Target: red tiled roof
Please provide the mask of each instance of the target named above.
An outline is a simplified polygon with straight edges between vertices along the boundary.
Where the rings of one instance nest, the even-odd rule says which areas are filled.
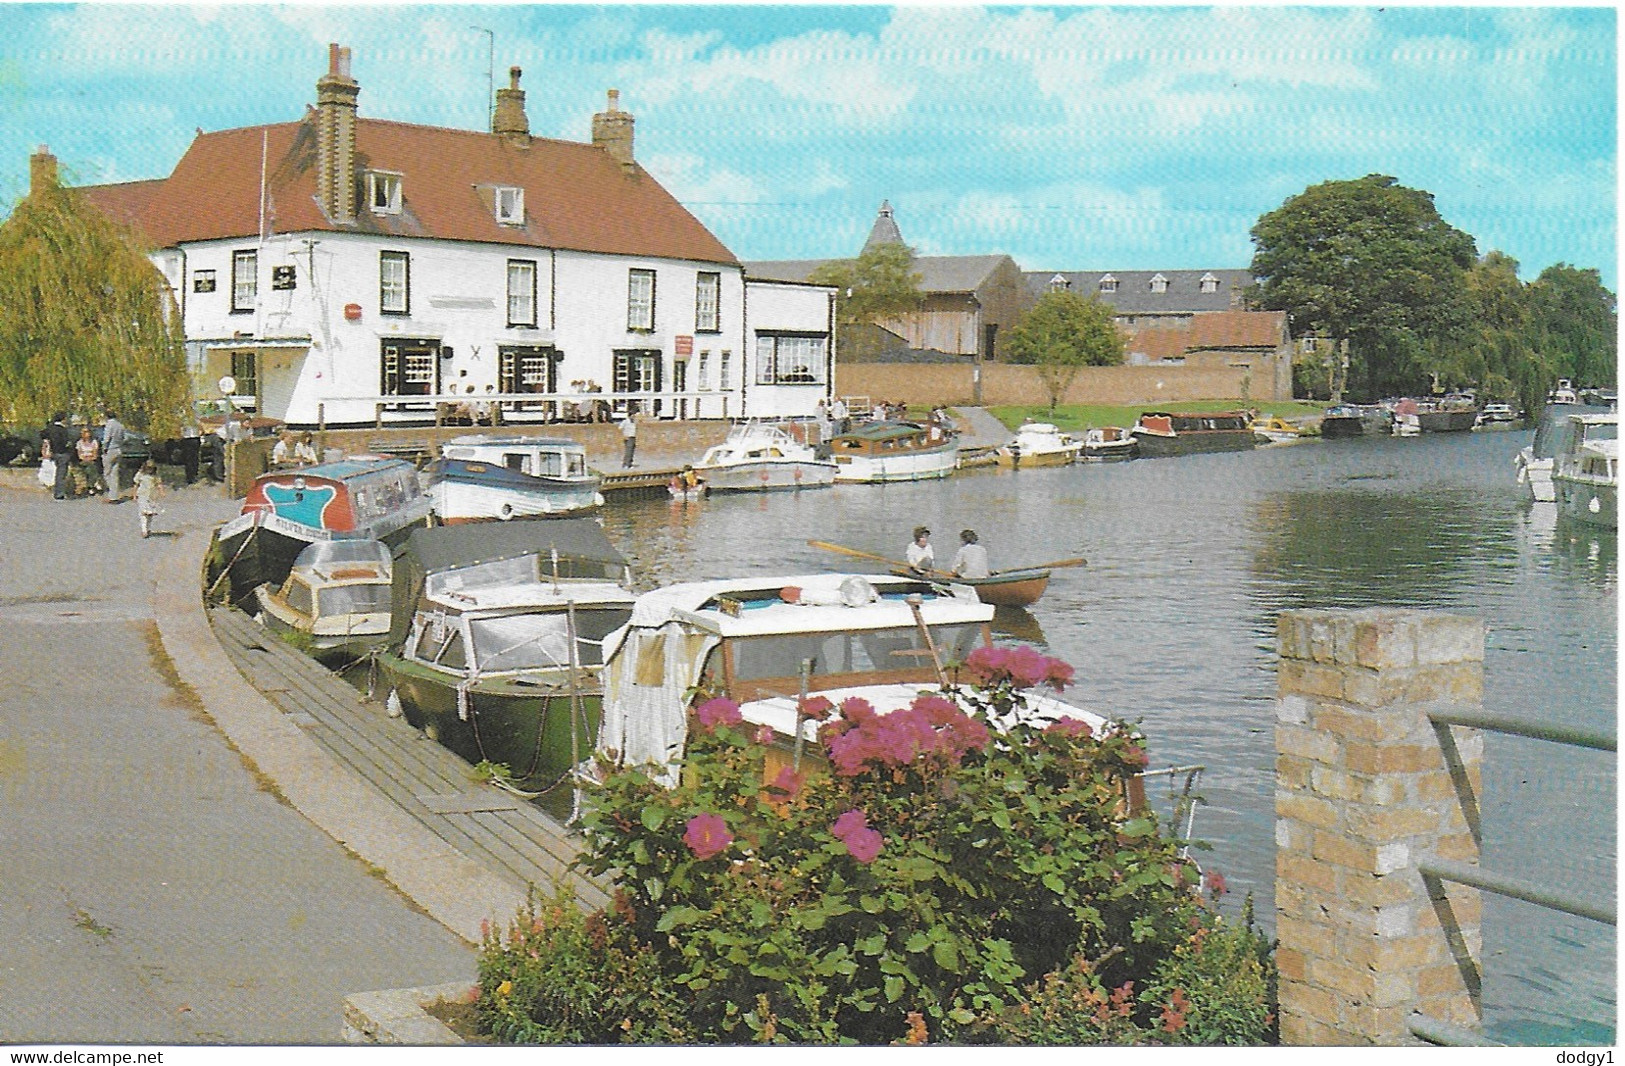
[[[158,186],[142,196],[115,192],[128,186],[91,187],[83,190],[95,204],[133,214],[147,237],[160,247],[187,242],[258,235],[262,140],[266,149],[273,232],[321,231],[387,234],[693,260],[733,264],[737,258],[645,170],[637,166],[628,174],[607,152],[589,144],[534,138],[522,149],[496,135],[371,119],[356,120],[357,166],[402,174],[403,208],[399,215],[374,215],[362,205],[353,226],[327,222],[315,200],[315,128],[313,111],[302,121],[199,134],[167,180],[137,184]],[[493,186],[523,187],[527,222],[524,226],[498,225],[492,204]]]
[[[1130,353],[1141,353],[1150,360],[1176,359],[1184,356],[1190,341],[1190,331],[1185,328],[1164,328],[1131,329],[1125,339],[1125,350]]]
[[[1193,349],[1275,348],[1286,340],[1284,311],[1226,311],[1202,313],[1192,316],[1189,347]]]
[[[84,187],[79,190],[95,208],[116,222],[127,225],[138,226],[141,215],[156,195],[161,191],[164,184],[164,179],[150,179],[141,181],[101,186]]]

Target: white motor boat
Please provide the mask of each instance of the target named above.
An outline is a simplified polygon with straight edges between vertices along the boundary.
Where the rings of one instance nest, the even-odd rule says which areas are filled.
[[[1618,528],[1618,462],[1618,413],[1600,415],[1575,415],[1570,418],[1570,430],[1565,441],[1566,447],[1557,454],[1552,474],[1552,482],[1559,516],[1610,529]]]
[[[425,469],[436,516],[445,524],[528,518],[580,516],[603,506],[599,475],[587,467],[585,447],[574,440],[475,434],[451,438],[441,447],[441,456]]]
[[[694,466],[695,471],[712,491],[759,491],[822,487],[834,483],[837,468],[835,461],[820,456],[816,449],[796,439],[779,426],[771,423],[747,422],[733,428],[724,442],[710,448]]]
[[[996,450],[997,465],[1013,468],[1064,465],[1074,462],[1083,447],[1082,442],[1060,432],[1056,426],[1049,423],[1029,422],[1020,426],[1011,441]]]
[[[880,482],[926,480],[946,477],[958,467],[958,443],[954,433],[938,425],[925,425],[908,421],[884,421],[864,424],[831,439],[832,456],[837,466],[835,480],[842,482]]]

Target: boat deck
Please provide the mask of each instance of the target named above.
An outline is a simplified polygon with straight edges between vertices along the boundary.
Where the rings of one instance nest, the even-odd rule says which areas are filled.
[[[336,675],[288,645],[236,610],[213,607],[209,612],[214,631],[227,656],[251,684],[336,759],[443,840],[470,859],[523,886],[533,884],[546,896],[556,883],[568,882],[582,906],[596,908],[608,902],[607,884],[567,868],[580,851],[581,838],[533,804],[471,778],[469,765],[449,750],[427,739],[402,718],[390,718],[380,702],[370,701]]]

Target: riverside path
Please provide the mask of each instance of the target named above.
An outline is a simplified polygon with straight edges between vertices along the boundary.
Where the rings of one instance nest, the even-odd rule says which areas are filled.
[[[188,568],[211,528],[236,510],[217,490],[200,486],[170,491],[156,526],[173,534],[141,540],[134,502],[53,501],[26,470],[0,470],[0,898],[0,1043],[305,1044],[339,1042],[343,996],[359,990],[471,980],[475,953],[466,942],[416,909],[360,861],[282,800],[271,783],[241,759],[210,717],[211,693],[186,687],[186,642],[161,641],[156,621],[164,599],[199,599]]]

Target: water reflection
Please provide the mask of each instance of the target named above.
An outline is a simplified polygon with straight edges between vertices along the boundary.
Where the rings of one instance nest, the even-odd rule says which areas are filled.
[[[1023,607],[1001,606],[995,608],[991,627],[995,634],[1009,636],[1021,641],[1040,646],[1046,646],[1045,634],[1038,620],[1028,608]]]

